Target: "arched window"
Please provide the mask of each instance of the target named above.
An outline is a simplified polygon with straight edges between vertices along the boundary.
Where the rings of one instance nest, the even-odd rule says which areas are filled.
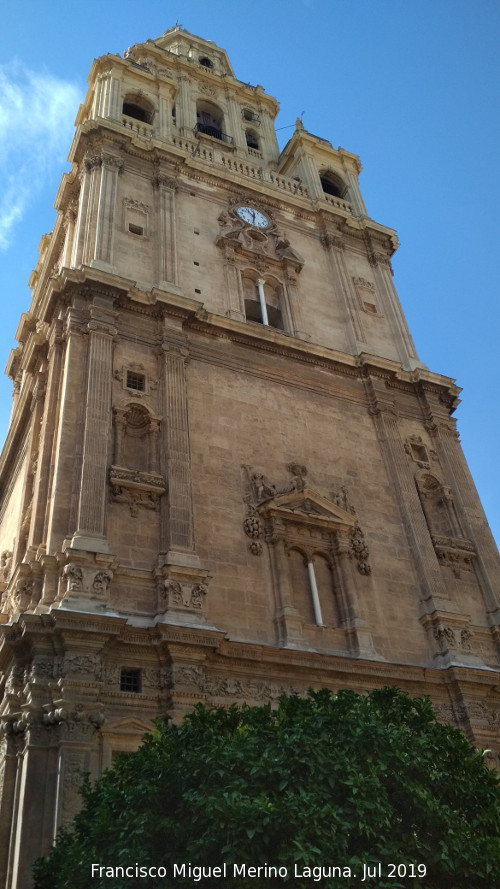
[[[304,552],[294,547],[288,551],[289,563],[290,579],[293,595],[293,604],[306,623],[314,625],[318,622],[315,613],[313,600],[310,591],[310,582],[307,565],[308,560]]]
[[[326,171],[320,174],[320,181],[324,193],[336,197],[343,198],[346,191],[346,187],[343,181],[335,174],[329,171]]]
[[[260,150],[259,142],[258,138],[255,132],[251,130],[246,130],[245,134],[247,147],[256,150]]]
[[[283,318],[281,307],[281,285],[273,278],[261,278],[253,273],[249,273],[243,277],[244,300],[246,320],[255,322],[282,330],[284,330]]]
[[[128,117],[130,117],[144,123],[151,124],[153,119],[153,107],[141,96],[129,94],[124,98],[122,109],[122,113]]]
[[[338,604],[334,590],[331,562],[324,553],[307,554],[303,550],[292,546],[289,551],[290,579],[293,592],[295,606],[302,615],[307,623],[333,628],[340,627],[341,619]]]
[[[199,58],[199,64],[206,68],[211,69],[213,68],[213,63],[208,57],[204,56],[200,57]]]
[[[317,589],[321,606],[323,625],[332,628],[338,628],[341,624],[341,617],[338,600],[335,593],[334,582],[331,563],[324,553],[314,553],[312,560]]]
[[[225,141],[229,139],[224,132],[224,119],[222,111],[215,104],[201,99],[197,104],[196,119],[196,129],[197,131],[221,140]]]

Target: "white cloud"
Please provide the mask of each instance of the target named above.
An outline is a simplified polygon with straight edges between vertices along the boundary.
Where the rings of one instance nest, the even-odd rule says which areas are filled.
[[[17,61],[9,65],[0,65],[0,250],[8,246],[13,228],[22,218],[28,207],[47,179],[65,161],[71,138],[73,124],[81,97],[80,92],[75,85],[58,79],[46,72],[38,72],[28,69]]]

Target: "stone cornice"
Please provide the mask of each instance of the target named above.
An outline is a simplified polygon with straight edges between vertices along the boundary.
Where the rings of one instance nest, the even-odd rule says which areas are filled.
[[[361,379],[371,374],[386,380],[387,385],[417,393],[422,386],[434,387],[436,391],[456,397],[460,391],[452,379],[421,368],[414,371],[406,371],[395,361],[364,353],[359,356],[354,356],[298,339],[276,329],[211,314],[201,309],[188,323],[189,328],[213,336],[220,337],[295,360],[325,368]]]

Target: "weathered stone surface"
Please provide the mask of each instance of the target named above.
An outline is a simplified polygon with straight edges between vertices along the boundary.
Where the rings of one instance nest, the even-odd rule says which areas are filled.
[[[274,98],[235,79],[228,57],[216,46],[174,27],[159,39],[95,61],[71,154],[74,172],[62,179],[55,232],[43,239],[30,310],[20,321],[19,342],[7,365],[15,385],[15,404],[6,448],[0,461],[0,668],[5,679],[0,710],[0,883],[10,889],[28,889],[31,860],[48,849],[57,828],[75,813],[81,771],[97,776],[117,751],[135,749],[155,716],[179,719],[199,700],[217,703],[275,701],[280,693],[316,687],[367,689],[388,683],[432,696],[442,718],[459,724],[474,742],[500,753],[500,698],[494,676],[500,665],[500,601],[498,556],[460,448],[452,415],[459,391],[452,380],[432,373],[419,362],[394,288],[389,261],[398,244],[394,232],[369,220],[358,186],[359,159],[309,134],[301,124],[280,156],[273,125],[278,106]]]

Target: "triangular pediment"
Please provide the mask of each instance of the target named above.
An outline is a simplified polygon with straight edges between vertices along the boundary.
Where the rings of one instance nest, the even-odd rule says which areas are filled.
[[[106,722],[101,731],[105,734],[111,734],[137,736],[143,736],[153,730],[153,723],[145,721],[136,717],[123,717],[113,721]]]
[[[267,500],[259,507],[259,511],[269,515],[279,515],[283,518],[293,519],[300,519],[308,523],[326,524],[335,527],[351,528],[355,526],[356,520],[354,516],[341,507],[309,488],[304,488],[302,491],[296,490],[279,494]]]

